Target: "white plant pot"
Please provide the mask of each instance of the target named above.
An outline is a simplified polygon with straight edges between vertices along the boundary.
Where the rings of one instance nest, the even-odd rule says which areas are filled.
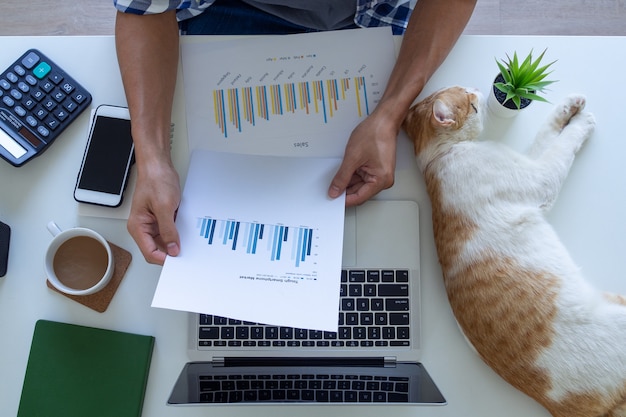
[[[490,93],[487,102],[487,106],[490,112],[495,116],[502,118],[511,118],[518,115],[523,109],[510,109],[501,104],[497,99],[495,95],[493,90],[493,86],[491,86]]]
[[[493,84],[490,85],[490,90],[487,101],[487,106],[491,114],[497,117],[504,118],[511,118],[519,114],[520,111],[532,104],[532,100],[530,102],[520,109],[515,108],[511,109],[507,107],[500,103],[496,97],[494,92],[495,88]],[[494,83],[498,81],[498,80],[502,81],[504,79],[496,77]]]

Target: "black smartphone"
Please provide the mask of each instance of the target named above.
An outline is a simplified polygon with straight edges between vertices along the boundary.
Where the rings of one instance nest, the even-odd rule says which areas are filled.
[[[119,206],[122,202],[131,167],[134,160],[134,147],[131,132],[130,116],[127,108],[108,105],[99,105],[96,110],[92,122],[83,159],[78,176],[74,194],[75,201],[113,207]]]
[[[0,221],[0,277],[2,277],[6,274],[8,266],[8,257],[10,241],[11,230],[8,225]]]

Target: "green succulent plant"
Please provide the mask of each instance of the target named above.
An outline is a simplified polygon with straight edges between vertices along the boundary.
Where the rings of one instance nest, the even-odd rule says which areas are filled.
[[[546,102],[548,101],[537,93],[544,91],[545,87],[557,81],[544,80],[552,72],[546,72],[556,61],[543,66],[539,66],[542,60],[547,49],[534,61],[532,57],[532,50],[521,63],[521,65],[515,51],[512,60],[507,54],[507,60],[496,61],[504,82],[494,82],[494,86],[507,95],[503,103],[512,100],[516,107],[520,110],[522,98],[539,101]]]

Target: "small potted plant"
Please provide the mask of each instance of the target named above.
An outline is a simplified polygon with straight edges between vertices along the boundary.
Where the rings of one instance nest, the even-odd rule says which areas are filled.
[[[500,71],[493,83],[488,101],[488,107],[495,114],[502,117],[514,117],[518,111],[528,106],[533,101],[547,102],[547,100],[538,94],[544,91],[545,87],[555,82],[544,79],[552,72],[546,72],[556,61],[540,66],[546,50],[542,52],[536,60],[533,60],[532,51],[520,62],[515,51],[511,59],[507,54],[507,60],[496,61]]]

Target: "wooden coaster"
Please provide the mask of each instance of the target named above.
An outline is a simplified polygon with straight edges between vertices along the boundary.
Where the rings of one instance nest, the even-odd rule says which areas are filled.
[[[108,284],[101,290],[93,294],[81,296],[70,295],[62,292],[57,289],[46,279],[47,286],[51,289],[83,305],[101,313],[107,309],[125,274],[132,259],[132,255],[124,249],[110,242],[109,242],[113,254],[115,267],[113,275]]]

